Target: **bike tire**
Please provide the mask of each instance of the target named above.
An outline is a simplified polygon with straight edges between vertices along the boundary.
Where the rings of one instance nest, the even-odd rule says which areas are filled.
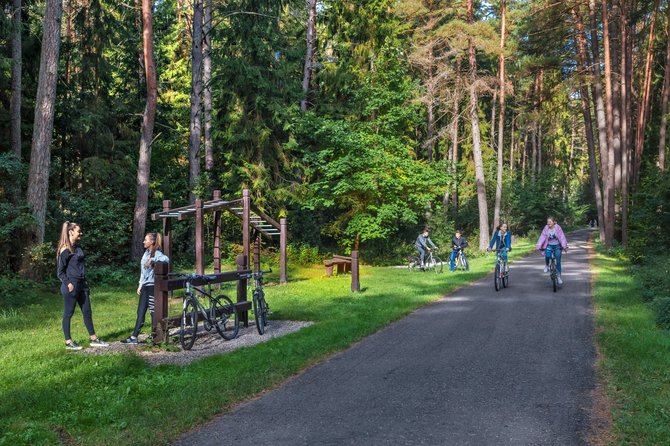
[[[420,260],[418,257],[414,256],[410,256],[408,259],[408,270],[411,271],[417,271],[419,268]]]
[[[226,340],[231,340],[237,337],[240,323],[236,306],[233,303],[231,299],[224,295],[220,295],[212,299],[212,313],[215,328],[222,338]]]
[[[502,276],[502,282],[503,288],[507,288],[509,283],[509,272],[506,270],[505,270]],[[506,262],[504,265],[505,269],[507,265],[507,263]]]
[[[463,268],[466,272],[469,271],[469,264],[467,259],[468,258],[464,256],[466,255],[462,255],[462,259],[461,264]]]
[[[495,268],[494,277],[494,286],[496,291],[499,291],[501,287],[500,268],[500,264],[498,263]]]
[[[263,293],[262,291],[253,291],[253,306],[255,323],[259,334],[263,335],[265,331],[265,305]]]
[[[432,264],[435,273],[442,273],[443,271],[443,263],[441,259],[439,257],[435,256],[434,255],[433,266]]]
[[[197,308],[192,298],[188,298],[183,307],[179,336],[181,345],[184,350],[190,350],[194,344],[197,334],[197,325],[198,317]]]

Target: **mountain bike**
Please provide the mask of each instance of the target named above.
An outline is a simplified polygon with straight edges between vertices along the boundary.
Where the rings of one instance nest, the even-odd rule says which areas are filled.
[[[509,269],[506,261],[502,255],[505,249],[505,248],[496,251],[496,262],[494,274],[494,286],[496,291],[499,291],[502,287],[506,288],[509,283]]]
[[[419,256],[413,255],[408,257],[408,269],[411,271],[432,271],[436,273],[443,273],[443,263],[441,259],[437,256],[432,253],[437,249],[432,249],[425,254],[425,262],[423,266],[421,265],[421,261]]]
[[[263,288],[263,275],[272,272],[272,270],[260,271],[256,273],[251,273],[245,276],[240,277],[254,280],[254,288],[252,292],[253,309],[256,326],[259,334],[263,336],[267,322],[267,316],[270,312],[269,306],[265,298],[265,294]]]
[[[223,339],[230,340],[234,339],[239,331],[239,320],[237,310],[231,299],[224,295],[212,296],[211,283],[217,276],[191,274],[173,273],[169,276],[185,278],[185,291],[182,299],[183,303],[179,334],[180,342],[184,350],[190,350],[194,344],[197,335],[199,314],[204,322],[203,326],[208,333],[214,327]],[[192,285],[193,280],[203,280],[207,285],[207,291]],[[200,302],[199,295],[208,303],[206,307]]]
[[[455,260],[454,261],[454,266],[455,270],[458,270],[469,271],[469,265],[468,260],[465,254],[462,249],[458,249],[458,253]]]

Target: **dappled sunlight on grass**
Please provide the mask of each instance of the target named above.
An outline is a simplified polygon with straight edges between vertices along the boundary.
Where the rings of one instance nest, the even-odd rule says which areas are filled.
[[[411,272],[404,268],[362,266],[360,279],[363,292],[350,292],[351,275],[324,277],[323,267],[291,268],[287,285],[277,285],[278,271],[270,275],[265,294],[272,310],[271,319],[314,321],[314,325],[258,345],[211,357],[183,366],[165,365],[154,368],[132,353],[93,355],[82,355],[65,351],[61,331],[62,299],[57,290],[32,289],[31,304],[4,312],[0,320],[0,377],[0,444],[16,445],[58,442],[62,436],[76,438],[80,444],[156,444],[169,442],[180,433],[219,413],[231,404],[278,385],[288,377],[342,349],[426,304],[491,272],[496,259],[490,255],[471,258],[471,272],[443,273]],[[125,287],[92,287],[93,318],[97,333],[106,340],[117,341],[128,336],[134,324],[137,301],[134,282]],[[78,308],[72,320],[73,338],[88,347],[88,337]],[[519,243],[510,257],[516,259],[531,248],[531,243]],[[466,300],[448,307],[447,311],[470,311]],[[237,296],[234,284],[225,284],[220,292],[231,297]],[[170,302],[170,314],[177,314],[180,302],[178,298]],[[172,417],[172,407],[181,407],[179,417]],[[435,311],[445,311],[436,304]]]
[[[594,286],[594,297],[596,306],[597,340],[602,352],[601,371],[606,380],[609,395],[613,400],[614,430],[621,444],[651,445],[670,444],[670,363],[670,335],[655,326],[653,310],[642,301],[636,279],[630,274],[629,265],[624,259],[610,257],[600,253],[594,263],[598,274]]]

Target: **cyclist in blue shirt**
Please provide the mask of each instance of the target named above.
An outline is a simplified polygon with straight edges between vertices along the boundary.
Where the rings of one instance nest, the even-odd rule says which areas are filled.
[[[487,249],[488,252],[491,252],[495,244],[496,251],[501,251],[501,255],[505,263],[508,259],[507,252],[511,251],[512,247],[511,235],[508,230],[508,226],[506,223],[502,223],[496,229],[494,233],[488,248]]]
[[[421,267],[423,268],[425,264],[425,250],[431,251],[431,246],[433,249],[437,249],[437,247],[432,241],[429,237],[429,232],[428,228],[424,228],[423,232],[418,236],[415,242],[415,246],[419,252],[421,263]]]

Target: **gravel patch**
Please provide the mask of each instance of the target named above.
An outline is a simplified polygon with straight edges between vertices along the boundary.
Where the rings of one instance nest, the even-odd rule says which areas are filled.
[[[182,350],[178,340],[171,346],[176,346],[180,351],[169,351],[156,347],[150,347],[146,342],[148,335],[139,335],[140,345],[123,345],[120,341],[110,342],[110,347],[86,348],[77,353],[92,355],[115,353],[131,353],[136,354],[152,365],[169,364],[181,365],[190,363],[202,358],[218,354],[230,352],[239,348],[251,346],[282,336],[295,332],[314,323],[313,322],[278,320],[268,320],[264,335],[259,335],[255,325],[252,320],[247,328],[241,326],[237,337],[229,341],[223,339],[214,329],[208,333],[201,325],[198,330],[198,334],[192,349],[187,351]],[[169,335],[178,337],[178,330],[172,330]]]

